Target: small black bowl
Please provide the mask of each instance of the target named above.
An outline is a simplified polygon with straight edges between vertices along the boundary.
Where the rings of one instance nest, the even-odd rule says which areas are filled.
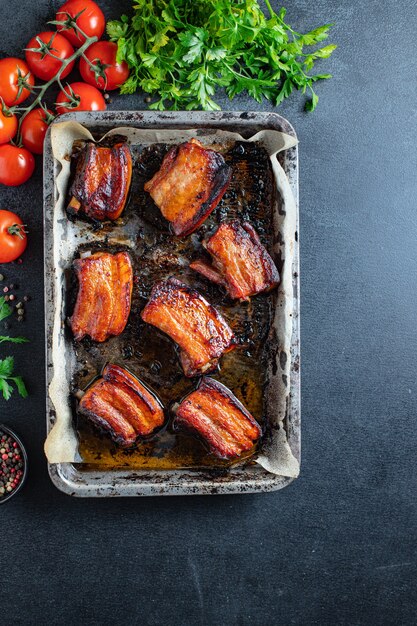
[[[0,424],[0,434],[5,434],[11,436],[18,445],[20,449],[23,460],[23,474],[20,482],[18,486],[12,491],[6,495],[0,497],[0,504],[7,502],[19,492],[23,486],[26,480],[28,468],[28,459],[26,450],[21,440],[14,431],[2,424]]]

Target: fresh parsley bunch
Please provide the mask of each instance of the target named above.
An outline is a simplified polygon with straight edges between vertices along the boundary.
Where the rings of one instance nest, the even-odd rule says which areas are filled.
[[[328,37],[329,23],[304,34],[297,33],[285,21],[286,10],[282,8],[278,14],[274,12],[268,0],[265,1],[270,15],[265,16],[257,0],[135,0],[133,18],[122,15],[120,21],[110,21],[106,27],[109,37],[118,44],[118,61],[126,60],[131,70],[130,76],[121,88],[121,93],[133,93],[137,90],[159,95],[159,99],[150,105],[151,109],[165,110],[196,109],[215,110],[220,108],[213,98],[218,87],[224,88],[230,99],[245,91],[260,103],[264,97],[278,105],[296,89],[310,95],[305,108],[311,112],[317,106],[318,98],[313,86],[316,81],[329,78],[331,74],[310,74],[317,60],[330,57],[336,45],[316,46]]]

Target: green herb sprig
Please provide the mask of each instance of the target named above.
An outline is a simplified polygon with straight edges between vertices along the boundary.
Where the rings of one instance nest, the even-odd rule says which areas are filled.
[[[30,341],[27,338],[18,336],[19,337],[15,337],[5,336],[0,335],[0,343],[7,342],[18,344],[26,343]]]
[[[8,303],[6,301],[4,296],[0,296],[0,321],[4,320],[12,314],[12,309]]]
[[[13,375],[14,367],[14,359],[12,356],[8,356],[3,359],[0,359],[0,390],[5,400],[9,400],[13,392],[13,387],[11,383],[14,383],[21,397],[26,398],[28,394],[25,384],[21,376]],[[7,302],[4,296],[0,296],[0,321],[4,320],[12,314],[13,310]],[[23,337],[0,336],[0,343],[7,342],[19,344],[28,342],[29,340]]]
[[[27,389],[21,376],[13,376],[14,364],[14,359],[12,355],[0,360],[0,390],[5,400],[9,400],[13,392],[13,386],[8,381],[14,382],[21,397],[26,398],[28,395]]]
[[[165,110],[196,109],[214,110],[221,109],[213,98],[217,88],[224,88],[230,99],[245,91],[259,103],[264,98],[278,105],[295,90],[310,94],[305,107],[310,112],[317,108],[318,98],[313,86],[317,81],[330,78],[331,74],[310,74],[317,60],[328,58],[336,48],[336,44],[312,49],[327,38],[331,24],[327,24],[304,34],[295,31],[285,21],[286,10],[282,8],[278,13],[274,12],[268,0],[265,1],[270,15],[265,16],[257,0],[175,0],[134,0],[135,15],[130,19],[124,14],[118,21],[110,21],[107,26],[109,38],[118,43],[118,61],[126,60],[131,70],[130,78],[121,86],[121,93],[133,93],[137,90],[159,95],[158,99],[150,105],[151,109]]]

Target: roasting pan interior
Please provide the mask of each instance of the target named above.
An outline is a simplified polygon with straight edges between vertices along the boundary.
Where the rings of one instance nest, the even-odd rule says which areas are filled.
[[[160,144],[144,149],[139,146],[133,147],[134,166],[133,189],[123,218],[118,226],[106,226],[74,251],[75,257],[85,250],[107,249],[112,251],[126,249],[124,234],[128,228],[138,233],[137,245],[133,251],[136,285],[130,320],[125,332],[119,337],[98,345],[86,339],[74,346],[78,367],[71,383],[74,391],[85,388],[107,361],[117,361],[151,385],[168,407],[174,399],[179,399],[195,386],[195,381],[183,378],[174,346],[168,339],[140,320],[139,312],[146,301],[153,282],[174,275],[196,287],[225,315],[241,340],[241,347],[225,357],[219,377],[260,421],[272,407],[264,407],[263,390],[266,384],[267,359],[278,357],[268,352],[268,338],[277,297],[274,293],[255,298],[248,304],[231,305],[218,289],[187,268],[186,260],[198,255],[202,236],[220,222],[226,211],[229,218],[238,209],[253,224],[269,249],[273,245],[271,205],[283,210],[275,191],[268,155],[256,144],[243,144],[238,142],[227,151],[226,157],[233,166],[235,175],[226,196],[200,231],[187,239],[173,242],[159,214],[143,189],[143,184],[158,168],[168,146]],[[54,483],[64,492],[82,496],[178,494],[265,491],[282,488],[293,479],[270,474],[252,462],[229,467],[212,459],[196,439],[174,434],[169,427],[131,453],[118,450],[107,437],[98,435],[81,417],[75,421],[79,437],[82,463],[50,465],[49,470]],[[292,127],[282,117],[272,114],[185,114],[176,114],[108,112],[104,114],[72,114],[66,116],[81,122],[97,139],[112,128],[123,126],[173,128],[222,128],[249,137],[259,130],[272,129],[294,134]],[[298,256],[295,253],[293,277],[294,302],[290,392],[285,425],[289,442],[294,455],[299,459]],[[47,333],[54,309],[54,296],[50,281],[52,268],[48,266],[48,250],[53,238],[47,213],[53,209],[55,198],[54,181],[45,177],[45,189],[46,313]],[[297,199],[297,148],[292,148],[278,155]],[[74,300],[75,286],[70,271],[66,275],[65,316],[70,315]],[[48,141],[45,156],[45,170],[58,174]],[[51,346],[47,343],[48,382],[52,377]],[[54,420],[53,408],[48,400],[48,429]],[[91,230],[91,225],[79,222],[80,232]],[[73,342],[66,328],[66,341]],[[262,424],[266,432],[268,420]],[[276,258],[279,271],[281,259]]]

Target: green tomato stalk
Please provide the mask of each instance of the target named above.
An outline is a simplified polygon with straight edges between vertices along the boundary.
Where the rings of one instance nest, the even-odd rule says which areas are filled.
[[[55,118],[47,110],[46,106],[43,102],[44,95],[53,84],[58,83],[61,90],[68,94],[69,101],[66,105],[66,108],[77,108],[79,104],[79,98],[69,88],[68,83],[66,87],[62,84],[61,77],[66,68],[73,62],[81,57],[85,57],[85,51],[90,45],[99,39],[95,36],[91,37],[87,36],[77,24],[77,20],[83,11],[73,17],[66,12],[67,19],[63,22],[54,20],[47,23],[62,26],[62,30],[74,29],[81,37],[85,38],[85,42],[69,57],[63,60],[54,55],[52,51],[52,46],[53,40],[47,44],[38,39],[40,47],[29,49],[30,50],[39,53],[44,57],[48,55],[60,61],[61,65],[56,75],[47,82],[41,85],[37,85],[33,86],[28,83],[28,74],[24,75],[18,70],[18,97],[25,88],[33,93],[38,92],[36,97],[31,104],[26,107],[8,107],[9,113],[21,113],[18,124],[18,128],[16,137],[13,143],[18,146],[22,145],[21,127],[24,120],[31,110],[39,106],[45,111],[45,118],[48,125]],[[93,68],[95,66],[87,59],[86,59]]]

